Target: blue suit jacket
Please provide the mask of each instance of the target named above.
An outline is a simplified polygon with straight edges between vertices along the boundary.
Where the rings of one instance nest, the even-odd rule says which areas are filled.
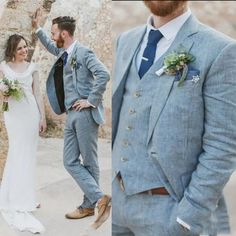
[[[187,78],[182,87],[178,87],[178,78],[164,73],[160,76],[154,74],[158,85],[155,89],[155,95],[152,99],[152,105],[149,122],[148,137],[146,141],[150,157],[161,166],[161,170],[156,173],[161,178],[168,180],[166,186],[172,197],[178,201],[178,217],[189,224],[193,233],[199,234],[205,231],[210,231],[208,222],[218,216],[216,212],[221,212],[221,218],[218,225],[221,229],[228,226],[226,210],[222,195],[223,189],[235,168],[236,154],[236,44],[234,40],[198,22],[192,15],[180,29],[173,43],[168,50],[154,65],[157,71],[162,67],[165,56],[177,49],[181,44],[188,51],[196,57],[195,61],[189,65],[189,71]],[[122,34],[117,41],[116,61],[114,71],[112,109],[113,141],[115,138],[119,120],[119,116],[127,74],[133,57],[145,33],[146,27],[142,26]],[[200,77],[199,82],[192,81],[193,75]]]

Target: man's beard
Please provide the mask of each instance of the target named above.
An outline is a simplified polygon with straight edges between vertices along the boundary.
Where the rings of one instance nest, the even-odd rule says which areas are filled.
[[[59,48],[63,48],[64,44],[64,41],[62,37],[61,38],[61,34],[60,33],[59,38],[56,42],[57,47]]]
[[[145,5],[147,6],[154,15],[164,17],[169,15],[176,11],[176,9],[177,9],[187,1],[154,1],[144,0]]]

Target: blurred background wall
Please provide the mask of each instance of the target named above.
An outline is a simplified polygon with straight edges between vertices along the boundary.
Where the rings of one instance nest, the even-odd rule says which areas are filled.
[[[201,22],[207,24],[216,29],[225,33],[232,37],[236,38],[236,1],[189,1],[192,12]],[[141,24],[145,24],[149,15],[149,11],[144,5],[142,1],[112,1],[112,35],[114,40],[119,33]]]

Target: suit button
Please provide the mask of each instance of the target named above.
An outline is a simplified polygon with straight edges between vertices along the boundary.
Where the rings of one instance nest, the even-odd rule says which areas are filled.
[[[135,92],[134,95],[134,97],[138,98],[139,97],[142,95],[138,92]]]
[[[124,162],[128,161],[128,158],[126,157],[121,157],[121,161]]]
[[[129,146],[129,144],[128,140],[124,140],[123,143],[124,146],[127,147]]]
[[[134,128],[132,126],[128,126],[127,125],[126,130],[130,131]]]
[[[134,114],[135,113],[135,109],[130,108],[129,111],[130,114]]]

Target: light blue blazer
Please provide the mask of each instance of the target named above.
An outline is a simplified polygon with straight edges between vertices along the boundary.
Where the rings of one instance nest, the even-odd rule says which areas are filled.
[[[192,15],[182,27],[178,33],[175,40],[168,50],[154,65],[157,71],[162,67],[165,56],[177,49],[181,44],[189,52],[195,56],[196,60],[190,64],[187,79],[182,87],[178,87],[179,76],[171,76],[164,73],[160,76],[154,75],[157,81],[155,96],[153,97],[146,143],[150,156],[162,169],[155,174],[167,181],[166,188],[174,199],[178,200],[178,217],[189,225],[193,233],[200,234],[204,231],[221,230],[228,228],[228,220],[222,194],[223,189],[235,169],[236,157],[236,44],[234,40],[197,21]],[[145,33],[146,27],[142,26],[122,34],[118,39],[113,84],[112,115],[113,141],[116,135],[126,78],[133,57]],[[219,229],[210,229],[209,224],[217,217]],[[199,78],[195,83],[192,76]],[[149,173],[147,168],[147,176]]]

